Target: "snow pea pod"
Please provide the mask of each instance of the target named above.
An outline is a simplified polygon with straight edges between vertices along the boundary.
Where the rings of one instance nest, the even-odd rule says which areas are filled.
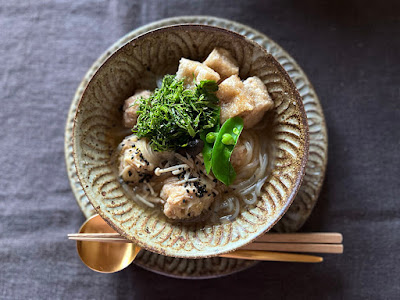
[[[234,117],[225,121],[217,135],[214,145],[212,149],[211,160],[211,165],[213,173],[216,178],[223,183],[228,186],[234,182],[236,175],[236,173],[230,161],[231,154],[234,148],[243,129],[243,119],[239,117]]]
[[[212,153],[213,143],[208,143],[206,140],[206,134],[205,132],[201,132],[200,135],[200,139],[204,142],[204,146],[203,147],[202,152],[204,163],[204,164],[207,174],[209,174],[211,169],[211,159]]]
[[[207,174],[209,174],[212,166],[211,160],[212,158],[212,153],[214,142],[220,128],[219,123],[219,119],[218,121],[218,125],[217,125],[213,128],[207,131],[202,131],[200,134],[200,138],[204,143],[204,145],[202,151],[203,156],[204,164]],[[210,134],[215,136],[215,138],[210,140],[209,137],[207,140],[207,136]]]

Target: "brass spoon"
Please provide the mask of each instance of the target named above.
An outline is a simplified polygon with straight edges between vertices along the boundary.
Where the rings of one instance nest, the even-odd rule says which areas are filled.
[[[77,240],[77,251],[83,263],[92,270],[102,273],[112,273],[117,272],[125,268],[131,264],[141,249],[140,247],[132,243],[119,243],[109,242],[87,241]],[[300,254],[263,251],[236,250],[234,252],[220,255],[220,257],[257,260],[296,262],[302,262],[317,263],[323,261],[322,257]],[[96,214],[84,222],[78,233],[116,233],[100,216]]]
[[[83,263],[92,270],[102,273],[112,273],[120,271],[130,265],[141,249],[141,248],[132,243],[110,243],[87,241],[77,241],[77,251]],[[78,233],[116,233],[98,214],[96,214],[85,221],[81,227]]]

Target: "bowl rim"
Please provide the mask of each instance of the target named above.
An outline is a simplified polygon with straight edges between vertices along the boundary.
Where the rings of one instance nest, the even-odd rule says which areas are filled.
[[[216,26],[192,23],[184,23],[164,26],[144,33],[133,38],[127,41],[120,47],[111,53],[92,75],[85,86],[77,104],[77,109],[73,118],[72,139],[72,153],[78,179],[81,183],[83,191],[96,212],[116,231],[122,236],[133,242],[140,247],[149,251],[164,255],[180,258],[192,259],[214,257],[224,253],[232,252],[243,246],[250,244],[258,237],[267,232],[280,220],[290,207],[296,196],[299,190],[305,174],[309,151],[309,128],[307,118],[302,99],[298,90],[287,72],[279,62],[263,47],[256,42],[234,31]],[[197,251],[198,255],[194,255],[190,254],[186,255],[167,255],[165,250],[153,248],[143,241],[128,234],[117,226],[111,219],[106,216],[100,208],[95,206],[88,194],[86,185],[82,184],[82,180],[80,172],[78,168],[75,137],[77,118],[80,112],[79,108],[89,86],[91,82],[110,61],[129,44],[133,42],[144,38],[155,33],[173,30],[184,29],[186,28],[199,30],[203,29],[216,32],[220,31],[251,44],[262,52],[267,56],[271,58],[272,63],[277,67],[292,89],[296,104],[300,113],[302,126],[304,129],[304,143],[302,156],[300,164],[300,168],[296,175],[296,180],[285,204],[281,208],[274,221],[269,223],[269,226],[258,232],[250,234],[251,237],[238,245],[222,250],[202,255],[202,251]]]

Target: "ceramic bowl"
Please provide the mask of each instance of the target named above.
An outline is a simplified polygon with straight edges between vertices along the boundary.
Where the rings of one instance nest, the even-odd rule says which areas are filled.
[[[89,81],[79,102],[74,121],[73,136],[73,153],[78,176],[87,197],[95,209],[117,232],[145,249],[167,256],[190,258],[201,258],[213,256],[234,250],[249,243],[257,237],[267,231],[283,216],[295,197],[304,176],[308,153],[308,128],[305,111],[299,94],[289,76],[280,64],[261,46],[241,35],[222,28],[204,25],[176,25],[158,29],[144,34],[128,42],[109,57]],[[263,187],[263,193],[255,205],[242,208],[238,217],[231,223],[187,225],[170,221],[165,216],[155,213],[153,209],[136,204],[125,192],[120,183],[111,156],[117,145],[124,137],[122,126],[122,107],[124,100],[133,94],[136,89],[155,89],[157,80],[166,74],[175,74],[181,57],[202,61],[216,47],[222,47],[230,51],[239,64],[241,79],[256,75],[264,82],[274,103],[274,108],[266,115],[270,120],[269,134],[272,152],[269,156],[272,168],[269,176]]]

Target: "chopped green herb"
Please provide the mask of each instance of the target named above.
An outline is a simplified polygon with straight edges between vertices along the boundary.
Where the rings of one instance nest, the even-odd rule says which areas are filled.
[[[201,131],[209,132],[219,124],[220,120],[220,109],[218,105],[218,99],[215,94],[219,87],[215,81],[207,80],[202,81],[192,90],[184,88],[183,80],[177,80],[174,75],[166,75],[163,79],[161,87],[155,90],[154,94],[147,99],[139,99],[138,120],[136,125],[132,130],[139,138],[146,137],[150,140],[150,144],[154,150],[159,151],[175,150],[181,147],[186,147],[190,141],[200,137]]]

